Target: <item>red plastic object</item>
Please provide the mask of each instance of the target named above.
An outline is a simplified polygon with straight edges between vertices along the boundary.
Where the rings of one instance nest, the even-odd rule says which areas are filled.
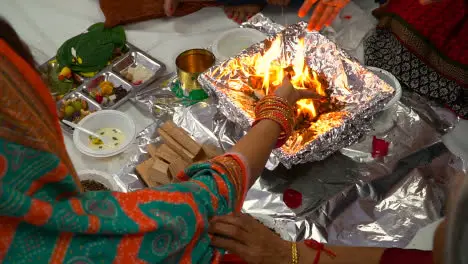
[[[388,142],[382,139],[379,139],[374,136],[373,138],[372,145],[372,157],[375,158],[380,157],[384,157],[388,155],[388,153],[390,142]]]
[[[301,206],[302,202],[302,194],[299,192],[295,190],[291,189],[286,189],[283,194],[283,201],[289,208],[294,209],[295,209]]]
[[[132,83],[135,85],[139,85],[143,83],[143,81],[141,80],[139,80]]]
[[[103,96],[101,95],[96,95],[95,98],[96,102],[100,104],[101,104],[103,100]]]
[[[220,263],[223,264],[247,264],[247,262],[246,262],[236,255],[230,254],[229,253],[225,255],[222,258]]]
[[[348,20],[352,18],[352,16],[350,15],[346,15],[342,17],[346,19]]]

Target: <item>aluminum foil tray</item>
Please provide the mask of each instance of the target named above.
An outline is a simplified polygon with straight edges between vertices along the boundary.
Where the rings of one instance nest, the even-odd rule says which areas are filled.
[[[328,84],[331,99],[344,104],[344,108],[338,111],[323,114],[310,126],[314,133],[307,142],[292,141],[291,137],[285,145],[273,152],[287,168],[300,163],[322,160],[342,148],[350,145],[357,141],[369,128],[372,117],[378,112],[382,110],[386,102],[390,100],[394,94],[394,89],[382,80],[349,56],[334,43],[317,32],[306,32],[307,24],[302,21],[297,24],[291,25],[265,41],[255,44],[243,51],[238,55],[225,61],[219,62],[200,76],[199,81],[210,95],[215,95],[218,99],[218,105],[222,113],[230,120],[239,124],[246,130],[250,127],[254,119],[253,109],[256,103],[255,99],[239,91],[240,87],[248,85],[248,76],[242,70],[234,71],[223,71],[234,63],[241,64],[241,58],[254,56],[259,53],[263,54],[273,39],[282,38],[283,43],[282,52],[278,54],[278,60],[291,63],[298,51],[298,45],[299,39],[304,38],[305,47],[304,54],[307,65],[313,70],[325,77]]]

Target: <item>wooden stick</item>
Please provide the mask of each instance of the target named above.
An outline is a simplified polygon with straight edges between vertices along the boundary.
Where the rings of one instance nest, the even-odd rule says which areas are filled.
[[[150,178],[149,180],[160,184],[168,184],[171,182],[171,178],[169,172],[169,164],[159,159],[154,159],[153,158],[154,162],[151,168],[149,169],[148,174]]]
[[[207,144],[203,144],[202,146],[202,150],[199,154],[195,159],[196,162],[202,161],[206,161],[215,157],[222,154],[222,151],[216,147],[217,146]]]
[[[182,171],[185,170],[186,167],[190,165],[190,163],[181,158],[178,159],[174,161],[175,162],[170,163],[169,168],[170,173],[174,181],[178,180],[177,179],[177,174]]]
[[[168,121],[162,125],[161,129],[165,131],[167,133],[178,143],[186,149],[192,154],[195,156],[201,151],[201,146],[194,140],[191,137],[185,130],[177,126],[171,121]]]
[[[164,141],[170,148],[184,159],[189,162],[191,163],[195,157],[195,155],[190,152],[173,139],[170,135],[160,128],[157,130]]]
[[[153,181],[150,175],[150,170],[154,163],[154,161],[151,157],[150,159],[144,161],[136,166],[136,170],[145,183],[150,187],[154,187],[159,185],[157,182]]]
[[[148,151],[152,157],[153,158],[158,158],[166,162],[167,163],[171,163],[181,157],[167,145],[166,144],[162,144],[158,146],[154,145],[156,144],[152,144],[148,146]]]

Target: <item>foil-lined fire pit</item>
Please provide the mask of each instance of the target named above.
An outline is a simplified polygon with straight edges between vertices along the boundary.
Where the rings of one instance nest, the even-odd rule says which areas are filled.
[[[383,108],[385,103],[389,101],[394,93],[394,89],[347,55],[332,42],[317,32],[306,32],[306,23],[301,22],[290,26],[280,33],[262,42],[249,47],[237,56],[215,65],[199,77],[199,81],[210,94],[214,94],[218,97],[220,109],[227,118],[240,124],[244,129],[248,129],[254,120],[254,107],[257,101],[267,94],[273,93],[281,84],[284,76],[289,75],[295,89],[307,89],[315,92],[315,98],[297,101],[296,107],[296,126],[292,135],[284,146],[273,152],[287,168],[295,164],[321,160],[338,150],[355,142],[369,128],[371,117]]]

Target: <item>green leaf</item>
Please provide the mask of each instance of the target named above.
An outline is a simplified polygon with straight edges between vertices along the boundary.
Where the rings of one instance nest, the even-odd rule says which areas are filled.
[[[90,31],[101,31],[105,29],[104,23],[102,22],[98,22],[100,23],[96,23],[90,26],[87,30]]]
[[[111,34],[112,42],[116,44],[116,47],[122,48],[125,45],[126,41],[126,35],[123,27],[121,26],[117,26],[111,29]]]
[[[57,78],[60,72],[60,67],[54,67],[49,70],[48,75],[49,86],[52,93],[56,93],[62,95],[67,93],[74,88],[74,84],[73,81],[69,80],[61,81]]]
[[[56,57],[57,61],[61,67],[65,66],[69,66],[73,63],[72,62],[73,57],[71,53],[71,49],[76,46],[78,42],[82,35],[78,35],[64,42],[58,49]]]

